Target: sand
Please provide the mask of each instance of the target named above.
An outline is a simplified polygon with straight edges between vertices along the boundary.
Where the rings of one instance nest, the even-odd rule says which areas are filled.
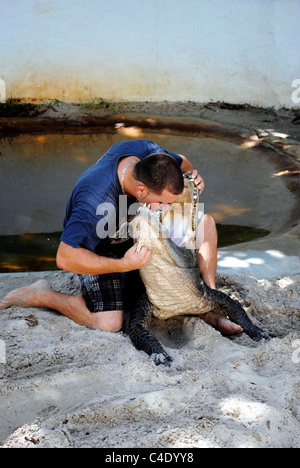
[[[220,251],[218,277],[218,286],[233,297],[239,299],[255,323],[276,333],[278,337],[266,342],[254,343],[245,334],[228,339],[199,319],[189,317],[153,323],[153,331],[174,360],[171,368],[156,367],[146,354],[135,349],[128,336],[121,333],[108,333],[78,325],[54,311],[13,307],[0,313],[0,445],[4,448],[51,448],[55,447],[152,448],[300,448],[300,264],[297,249],[299,240],[294,236],[282,243],[293,251],[284,255],[284,268],[279,256],[269,271],[263,261],[250,262],[251,270],[240,263],[228,270],[225,256],[241,259],[241,254],[233,251]],[[71,294],[79,294],[79,285],[76,274],[54,272],[0,275],[0,298],[11,290],[31,283],[42,277],[48,279],[54,289]],[[260,256],[274,248],[266,239],[259,248]],[[250,245],[249,252],[255,250],[255,245]]]
[[[153,323],[153,330],[174,360],[171,368],[156,367],[145,353],[135,350],[128,336],[121,333],[108,333],[83,327],[52,311],[12,307],[0,315],[1,337],[6,343],[6,364],[0,364],[1,380],[0,439],[4,448],[39,447],[107,447],[111,448],[136,447],[187,448],[208,447],[300,447],[300,339],[299,276],[263,280],[240,276],[233,279],[224,274],[218,277],[219,287],[241,301],[256,323],[275,332],[278,337],[268,342],[254,343],[245,335],[228,339],[198,318],[187,318]],[[54,289],[73,294],[79,293],[77,276],[65,272],[43,273]],[[1,275],[1,296],[13,286],[19,287],[40,278],[41,274],[31,273],[27,275]]]

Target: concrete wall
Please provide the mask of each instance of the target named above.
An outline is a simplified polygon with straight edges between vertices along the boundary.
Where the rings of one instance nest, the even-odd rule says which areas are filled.
[[[211,100],[279,107],[283,106],[292,107],[299,104],[292,97],[294,80],[300,79],[299,46],[299,37],[300,0],[39,0],[0,0],[0,77],[6,81],[6,96],[43,99],[82,100],[98,97],[115,100],[130,100],[175,101],[190,100],[204,102]]]

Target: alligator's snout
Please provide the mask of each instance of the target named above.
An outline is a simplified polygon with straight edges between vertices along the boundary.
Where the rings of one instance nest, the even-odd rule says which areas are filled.
[[[141,205],[137,210],[137,216],[140,216],[149,219],[149,220],[154,219],[159,221],[160,219],[160,215],[162,211],[163,210],[159,209],[154,211],[151,210],[151,204],[143,204],[145,205]]]
[[[163,230],[163,227],[161,223],[161,209],[154,212],[151,211],[151,206],[146,204],[138,208],[137,213],[133,220],[129,223],[129,233],[135,241],[139,241],[142,239],[158,239]]]

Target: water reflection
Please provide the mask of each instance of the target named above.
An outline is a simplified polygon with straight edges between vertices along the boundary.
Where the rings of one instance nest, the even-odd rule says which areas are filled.
[[[0,236],[0,273],[13,272],[38,271],[50,271],[57,270],[55,256],[60,240],[61,232],[53,233],[30,234],[17,236]],[[223,247],[253,240],[268,235],[270,232],[266,230],[242,226],[224,225],[217,224],[219,240],[219,247]]]
[[[294,203],[294,198],[284,184],[284,177],[274,177],[278,170],[259,146],[247,152],[233,142],[212,138],[149,132],[129,133],[120,127],[117,133],[86,135],[24,135],[0,140],[0,230],[1,242],[0,261],[2,269],[29,269],[51,268],[55,267],[55,255],[57,244],[56,233],[61,232],[66,204],[75,183],[81,173],[94,163],[117,141],[140,138],[153,140],[170,151],[183,154],[189,159],[205,180],[206,188],[201,197],[200,203],[204,203],[206,213],[212,214],[219,225],[220,245],[226,245],[248,240],[246,233],[253,235],[254,231],[256,237],[278,230],[285,224],[289,217],[290,210]],[[226,225],[233,225],[234,229],[228,229],[225,235],[224,230]],[[49,248],[52,242],[55,247]]]

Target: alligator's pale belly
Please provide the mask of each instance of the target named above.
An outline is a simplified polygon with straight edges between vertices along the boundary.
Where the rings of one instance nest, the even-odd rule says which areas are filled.
[[[202,296],[197,286],[197,276],[199,276],[199,272],[198,268],[187,269],[178,267],[174,265],[162,262],[156,262],[152,260],[141,270],[141,276],[146,288],[148,297],[150,301],[157,309],[152,313],[156,318],[165,319],[180,315],[198,315],[211,311],[211,306],[207,299]]]

